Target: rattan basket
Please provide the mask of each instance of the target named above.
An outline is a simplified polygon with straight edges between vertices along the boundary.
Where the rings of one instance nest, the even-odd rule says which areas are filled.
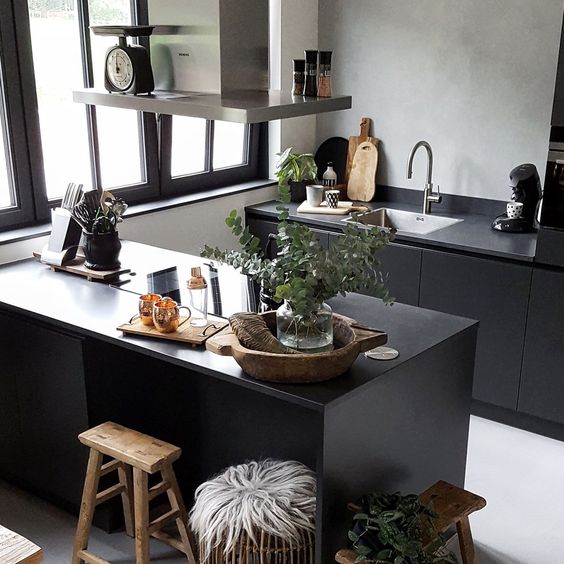
[[[260,531],[256,535],[256,543],[244,532],[233,549],[226,553],[224,544],[220,543],[206,560],[202,545],[199,550],[199,564],[314,564],[314,534],[308,531],[303,531],[299,541],[293,543]]]

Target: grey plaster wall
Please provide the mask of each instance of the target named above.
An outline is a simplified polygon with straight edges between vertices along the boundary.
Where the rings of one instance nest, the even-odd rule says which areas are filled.
[[[413,181],[406,179],[406,162],[411,146],[421,138],[431,142],[435,156],[434,180],[444,192],[494,199],[508,199],[508,173],[512,167],[523,162],[535,162],[543,179],[547,153],[549,129],[563,11],[563,0],[319,0],[319,49],[334,49],[334,91],[353,95],[353,111],[318,116],[317,142],[334,135],[345,136],[356,133],[361,116],[371,116],[374,121],[374,135],[382,139],[378,183],[421,190],[425,172],[424,153],[417,156]]]

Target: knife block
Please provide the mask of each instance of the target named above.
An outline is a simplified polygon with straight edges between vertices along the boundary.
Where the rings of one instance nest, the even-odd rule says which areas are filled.
[[[48,243],[42,251],[41,257],[41,261],[45,263],[60,266],[69,261],[75,258],[82,234],[82,230],[78,223],[73,219],[69,211],[63,208],[56,208],[52,215],[52,229]]]

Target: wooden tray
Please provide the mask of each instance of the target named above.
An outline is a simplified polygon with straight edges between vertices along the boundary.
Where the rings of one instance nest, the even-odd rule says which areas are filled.
[[[226,327],[228,323],[222,320],[211,319],[206,327],[194,327],[188,322],[189,317],[181,317],[181,324],[176,332],[168,333],[159,333],[154,326],[144,326],[138,318],[131,323],[125,323],[116,328],[126,334],[162,339],[188,343],[195,346],[204,344],[208,339]],[[204,329],[207,329],[205,335],[202,335]],[[210,326],[215,325],[215,328]]]
[[[348,371],[360,353],[385,344],[387,340],[387,333],[359,325],[355,320],[333,313],[334,339],[342,345],[332,351],[310,354],[303,353],[293,354],[270,353],[248,349],[241,344],[229,327],[206,342],[206,349],[219,355],[232,356],[246,373],[259,380],[284,383],[308,383],[326,381],[337,377]],[[276,312],[266,312],[263,316],[270,329],[274,332]]]
[[[130,269],[123,268],[121,269],[109,271],[97,271],[86,268],[84,264],[85,259],[84,256],[77,256],[76,258],[66,264],[61,266],[46,264],[52,271],[62,271],[82,276],[86,278],[90,281],[94,280],[101,281],[108,281],[117,278],[122,274],[130,272]],[[41,253],[33,251],[33,256],[41,261]]]
[[[359,206],[352,202],[348,201],[340,201],[337,208],[329,208],[324,201],[320,206],[315,207],[308,204],[306,200],[298,206],[297,211],[299,213],[321,214],[336,215],[346,215],[354,211],[367,211],[370,209],[365,206]]]

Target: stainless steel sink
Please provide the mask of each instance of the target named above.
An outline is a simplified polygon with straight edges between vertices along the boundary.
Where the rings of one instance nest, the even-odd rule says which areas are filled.
[[[425,235],[453,225],[463,221],[462,219],[449,218],[435,215],[417,213],[388,208],[380,208],[375,210],[361,214],[357,218],[357,222],[351,217],[342,220],[351,223],[355,223],[360,226],[372,227],[375,226],[388,229],[394,228],[399,232],[420,234]]]

